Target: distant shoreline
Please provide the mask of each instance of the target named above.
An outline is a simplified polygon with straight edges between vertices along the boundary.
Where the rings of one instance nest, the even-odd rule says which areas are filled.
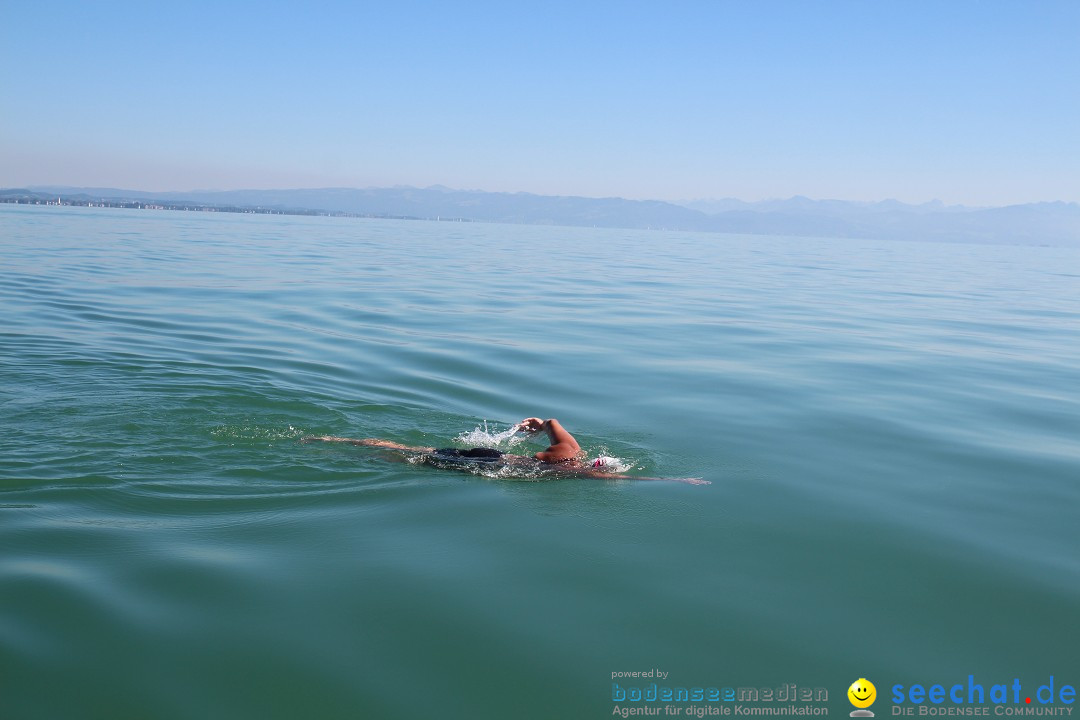
[[[989,208],[946,206],[938,202],[910,205],[893,200],[871,203],[798,197],[750,203],[732,199],[721,201],[693,201],[683,205],[659,201],[456,190],[439,186],[353,189],[349,188],[159,192],[64,186],[43,186],[24,188],[0,188],[0,204],[98,207],[224,213],[465,222],[546,226],[699,232],[745,235],[1073,247],[1080,247],[1080,203],[1048,202]]]
[[[277,215],[290,216],[311,216],[380,219],[411,220],[425,220],[429,218],[398,215],[363,213],[298,208],[289,209],[234,205],[221,206],[202,203],[170,202],[162,201],[154,202],[108,198],[90,199],[80,196],[45,196],[39,193],[34,193],[35,197],[0,195],[0,203],[6,204],[63,207],[88,207],[148,210],[164,210],[218,213]],[[446,218],[445,221],[471,222],[460,218]]]

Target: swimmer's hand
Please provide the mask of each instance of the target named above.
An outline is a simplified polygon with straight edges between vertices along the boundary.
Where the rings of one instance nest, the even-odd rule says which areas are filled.
[[[537,417],[529,417],[519,423],[519,429],[530,432],[538,432],[544,429],[545,422]]]

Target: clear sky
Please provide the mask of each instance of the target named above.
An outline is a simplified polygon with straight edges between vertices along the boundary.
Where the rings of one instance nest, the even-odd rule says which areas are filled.
[[[1080,201],[1080,0],[787,2],[765,0],[618,2],[272,2],[5,2],[0,19],[0,187],[55,184],[154,190],[445,185],[453,188],[656,199],[809,197],[996,205],[1044,200]]]

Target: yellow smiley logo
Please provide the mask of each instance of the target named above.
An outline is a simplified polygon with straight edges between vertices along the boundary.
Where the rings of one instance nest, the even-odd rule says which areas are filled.
[[[876,688],[872,683],[864,678],[860,678],[851,685],[848,690],[848,697],[853,706],[857,708],[864,709],[873,704],[876,698]]]

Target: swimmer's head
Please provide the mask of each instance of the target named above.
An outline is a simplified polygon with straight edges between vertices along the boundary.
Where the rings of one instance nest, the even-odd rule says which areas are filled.
[[[617,462],[617,459],[609,456],[600,456],[590,462],[591,468],[597,470],[604,470],[613,469]]]

